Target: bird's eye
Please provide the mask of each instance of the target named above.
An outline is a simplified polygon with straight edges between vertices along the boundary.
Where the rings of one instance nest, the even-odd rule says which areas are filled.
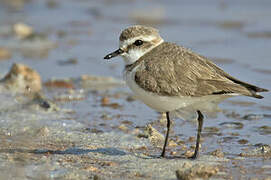
[[[143,41],[141,40],[136,40],[134,43],[134,45],[139,46],[143,44]]]

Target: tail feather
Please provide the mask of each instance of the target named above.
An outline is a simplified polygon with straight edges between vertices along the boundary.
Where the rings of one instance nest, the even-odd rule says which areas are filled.
[[[258,94],[254,93],[253,96],[254,97],[259,99],[263,99],[264,97]]]
[[[262,88],[261,88],[254,85],[252,85],[248,83],[241,81],[237,79],[225,72],[214,64],[210,62],[205,61],[207,62],[209,66],[213,67],[216,71],[216,72],[225,77],[234,83],[239,85],[245,88],[250,92],[249,94],[245,93],[246,94],[241,93],[241,94],[254,97],[260,99],[265,98],[257,93],[260,92],[267,92],[270,90]]]
[[[244,87],[251,92],[251,96],[259,99],[265,98],[257,93],[259,92],[267,92],[270,90],[262,88],[261,88],[254,85],[252,85],[248,83],[241,81],[231,76],[228,76],[227,78],[235,83],[240,85]]]

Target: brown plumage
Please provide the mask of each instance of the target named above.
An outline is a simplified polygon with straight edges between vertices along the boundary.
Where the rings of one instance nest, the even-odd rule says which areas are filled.
[[[233,93],[258,98],[264,98],[256,92],[263,92],[268,90],[243,82],[229,75],[206,58],[195,53],[185,48],[172,43],[165,42],[152,49],[151,53],[147,53],[138,60],[134,64],[126,66],[126,70],[131,70],[138,65],[136,74],[135,75],[135,81],[140,87],[148,91],[164,96],[186,96],[197,97],[218,94],[229,94]]]

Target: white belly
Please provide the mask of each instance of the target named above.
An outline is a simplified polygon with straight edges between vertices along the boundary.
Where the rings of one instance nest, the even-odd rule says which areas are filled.
[[[153,109],[154,109],[159,112],[168,112],[189,107],[191,111],[192,110],[211,111],[211,110],[214,106],[212,105],[217,104],[226,98],[231,97],[227,95],[223,96],[219,95],[217,95],[198,97],[191,97],[169,96],[160,96],[156,94],[149,92],[146,91],[137,85],[134,79],[135,75],[136,68],[135,68],[130,72],[124,72],[124,77],[128,86],[134,93],[136,97],[136,98],[140,100]]]

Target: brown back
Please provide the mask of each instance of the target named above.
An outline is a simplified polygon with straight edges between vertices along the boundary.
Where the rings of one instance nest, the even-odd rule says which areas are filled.
[[[186,96],[197,97],[216,94],[223,94],[236,93],[242,95],[251,96],[257,98],[264,98],[261,96],[255,93],[258,92],[268,91],[241,81],[229,75],[206,58],[195,53],[185,48],[172,43],[165,42],[156,47],[151,51],[147,53],[138,60],[134,64],[126,66],[126,70],[130,71],[139,64],[135,77],[135,81],[139,86],[148,91],[165,96]]]

